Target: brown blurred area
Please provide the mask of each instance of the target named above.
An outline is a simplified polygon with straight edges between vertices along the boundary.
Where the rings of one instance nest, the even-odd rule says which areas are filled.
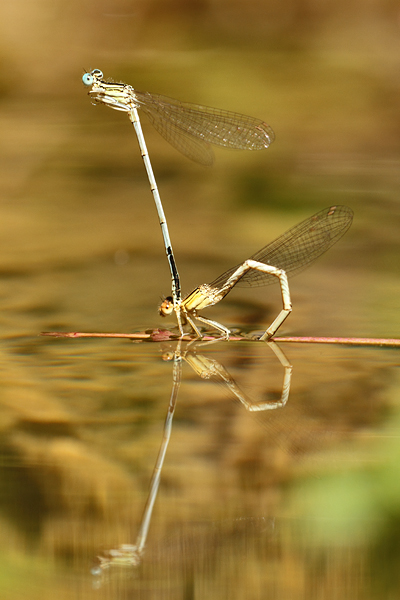
[[[95,592],[87,575],[94,554],[135,538],[158,448],[172,383],[172,364],[161,361],[161,348],[106,341],[50,340],[36,337],[42,330],[126,331],[164,326],[156,311],[159,297],[170,293],[170,279],[156,215],[134,133],[125,115],[91,103],[80,80],[84,72],[97,67],[108,77],[140,89],[253,115],[269,122],[277,136],[270,149],[259,153],[216,150],[216,165],[206,170],[176,153],[143,118],[143,127],[165,209],[185,293],[242,260],[298,221],[331,204],[348,204],[355,212],[354,224],[341,242],[291,285],[294,309],[282,333],[313,335],[399,337],[400,9],[397,1],[235,0],[69,0],[18,0],[0,4],[0,309],[2,329],[0,415],[0,596],[6,600],[85,597],[202,598],[225,597],[270,598],[374,598],[368,573],[381,548],[390,549],[399,519],[396,491],[382,482],[386,474],[370,467],[383,462],[375,440],[398,437],[396,421],[390,431],[383,427],[397,411],[399,391],[395,351],[284,348],[294,366],[292,389],[287,409],[255,419],[221,387],[208,387],[186,367],[145,561],[137,578],[123,577]],[[346,508],[373,486],[386,491],[370,512],[368,536],[329,537],[319,542],[300,531],[303,517],[317,512],[314,504],[301,504],[308,493],[324,500],[325,475],[332,503]],[[259,397],[279,396],[283,370],[266,351],[224,348],[209,350],[251,395],[257,386]],[[236,291],[207,315],[231,327],[260,328],[273,320],[280,302],[278,289]],[[350,471],[350,485],[335,486],[335,474]],[[398,590],[388,567],[382,589]],[[375,522],[385,523],[378,537]],[[397,446],[384,450],[396,456]],[[319,523],[330,520],[321,511]]]
[[[203,1],[145,0],[127,1],[111,0],[72,2],[68,4],[55,0],[44,0],[34,3],[22,0],[14,3],[5,3],[1,9],[2,55],[3,73],[2,87],[4,92],[30,91],[47,95],[65,96],[76,78],[76,68],[87,69],[95,67],[82,61],[100,60],[134,69],[152,61],[160,63],[174,62],[177,69],[195,55],[200,62],[203,53],[212,57],[213,53],[253,52],[259,60],[259,54],[291,53],[298,61],[302,53],[312,53],[312,59],[321,61],[329,53],[331,65],[340,61],[370,69],[382,78],[391,75],[396,80],[398,54],[399,10],[397,2],[372,0],[367,3],[360,0],[319,2],[306,0],[282,1]],[[211,59],[207,67],[213,67]]]

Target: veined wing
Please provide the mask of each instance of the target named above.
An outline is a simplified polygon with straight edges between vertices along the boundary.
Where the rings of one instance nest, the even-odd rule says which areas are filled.
[[[139,108],[146,114],[155,128],[171,145],[191,159],[202,164],[209,165],[213,163],[213,155],[210,144],[236,149],[259,150],[266,148],[271,144],[275,137],[273,130],[262,120],[234,112],[183,102],[165,96],[134,90],[134,95]]]
[[[295,275],[302,271],[325,252],[343,236],[350,227],[353,217],[353,212],[349,207],[337,205],[327,208],[293,227],[275,240],[251,256],[250,259],[282,269],[290,276]],[[249,287],[269,285],[278,281],[276,276],[251,269],[245,273],[236,285]],[[221,288],[240,265],[240,263],[226,272],[208,285],[213,288]]]

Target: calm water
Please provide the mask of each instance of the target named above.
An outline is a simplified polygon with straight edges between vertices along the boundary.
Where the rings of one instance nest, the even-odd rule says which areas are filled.
[[[71,3],[68,14],[54,2],[44,3],[36,15],[28,2],[3,15],[4,65],[0,110],[2,141],[0,148],[0,302],[2,391],[0,395],[0,595],[4,600],[170,598],[288,599],[397,598],[400,590],[397,565],[400,558],[400,410],[399,351],[393,348],[280,344],[278,349],[254,341],[187,344],[106,339],[59,339],[39,337],[40,331],[133,332],[174,325],[156,314],[160,297],[170,294],[170,278],[155,211],[134,135],[126,116],[100,106],[92,107],[80,80],[83,68],[101,68],[107,77],[124,80],[141,89],[254,115],[271,123],[277,139],[265,153],[216,152],[216,166],[205,170],[180,156],[144,121],[144,130],[168,220],[184,294],[236,264],[303,219],[332,204],[351,205],[356,217],[346,236],[307,271],[290,282],[294,310],[279,334],[399,338],[400,116],[398,105],[398,16],[370,11],[356,32],[339,24],[353,21],[307,13],[307,27],[300,12],[289,22],[276,8],[265,14],[257,1],[248,12],[240,2],[197,5],[190,10],[172,2],[168,7],[104,2],[100,11],[88,3]],[[265,329],[280,311],[280,294],[277,287],[236,290],[204,315],[247,332]],[[98,571],[99,557],[127,563]]]
[[[397,517],[399,430],[397,351],[388,349],[280,345],[293,368],[282,407],[283,381],[291,373],[284,358],[279,359],[268,345],[254,342],[203,344],[180,348],[181,363],[174,358],[175,343],[134,343],[117,340],[58,340],[19,338],[4,343],[3,364],[1,476],[1,533],[8,546],[3,551],[2,576],[10,597],[35,597],[56,590],[64,597],[178,597],[187,595],[235,597],[318,597],[323,588],[330,598],[342,593],[359,597],[370,590],[375,569],[381,574],[381,560],[385,562],[385,584],[395,584],[396,573],[387,562]],[[171,435],[148,533],[143,528],[143,517],[157,455],[163,442],[164,422],[173,389],[176,393]],[[124,544],[143,543],[146,536],[145,551],[135,555],[137,566],[112,566],[100,576],[90,576],[98,554],[105,557]]]

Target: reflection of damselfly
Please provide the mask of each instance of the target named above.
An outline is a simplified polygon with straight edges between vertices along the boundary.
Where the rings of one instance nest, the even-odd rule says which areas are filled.
[[[257,150],[267,148],[274,139],[274,134],[269,125],[259,119],[224,110],[186,103],[163,96],[146,92],[141,92],[126,84],[103,80],[103,72],[97,68],[84,74],[82,80],[85,85],[90,88],[89,95],[96,102],[127,113],[135,129],[158,215],[172,278],[172,293],[173,303],[177,304],[181,300],[180,281],[169,235],[166,219],[148,153],[140,122],[138,109],[143,110],[155,128],[172,146],[191,159],[204,165],[211,165],[213,161],[213,154],[210,144],[236,149]]]
[[[96,578],[94,582],[95,587],[100,587],[105,570],[109,569],[114,566],[137,567],[141,562],[146,544],[154,506],[158,492],[165,458],[171,435],[173,419],[182,379],[182,361],[186,362],[202,380],[209,380],[223,383],[242,404],[248,412],[256,412],[269,411],[284,407],[288,400],[291,382],[292,367],[282,350],[272,340],[268,345],[284,370],[284,376],[281,394],[279,400],[254,403],[238,386],[235,380],[221,363],[214,358],[197,352],[198,348],[203,348],[214,342],[190,342],[186,349],[182,349],[182,343],[180,339],[175,350],[164,352],[163,360],[173,360],[173,382],[168,409],[165,421],[162,440],[150,483],[148,496],[143,513],[135,543],[125,543],[116,548],[107,550],[97,556],[96,564],[91,571]]]
[[[199,338],[203,336],[195,324],[196,319],[220,331],[223,337],[229,338],[230,332],[225,326],[197,314],[199,310],[214,305],[224,298],[236,285],[250,287],[268,285],[279,280],[283,304],[282,310],[260,339],[265,340],[273,336],[292,310],[287,275],[295,275],[303,270],[341,238],[351,225],[353,217],[353,211],[345,206],[333,206],[323,210],[290,229],[278,238],[254,254],[241,264],[230,269],[209,284],[202,284],[182,300],[174,304],[171,297],[167,297],[162,303],[159,310],[162,316],[170,315],[175,311],[181,335],[183,335],[183,325],[188,323]]]

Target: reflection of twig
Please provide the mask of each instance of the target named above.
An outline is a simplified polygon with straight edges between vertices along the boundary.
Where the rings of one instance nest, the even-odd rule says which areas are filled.
[[[149,332],[123,333],[97,333],[75,332],[42,332],[40,335],[48,337],[67,338],[126,338],[141,341],[162,341],[178,339],[180,335],[176,332],[156,329]],[[367,338],[329,337],[302,336],[298,337],[274,337],[269,341],[299,343],[318,343],[347,345],[368,346],[379,346],[400,347],[400,339],[396,338]],[[243,335],[231,335],[229,341],[258,341]],[[202,341],[213,341],[216,337],[204,335]],[[190,334],[183,336],[182,341],[190,341],[194,339]]]

